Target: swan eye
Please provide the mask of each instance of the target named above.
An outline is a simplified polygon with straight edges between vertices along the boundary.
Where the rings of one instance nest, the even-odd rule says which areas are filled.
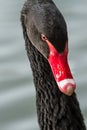
[[[47,37],[43,34],[41,34],[41,39],[44,41],[48,40],[47,39]]]

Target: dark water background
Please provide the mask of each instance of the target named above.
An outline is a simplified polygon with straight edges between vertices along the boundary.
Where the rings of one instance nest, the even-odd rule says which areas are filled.
[[[30,67],[27,56],[26,55],[22,33],[20,22],[20,11],[22,7],[25,0],[0,0],[0,130],[36,130],[40,129],[38,127],[36,115],[35,100],[35,92],[33,83],[32,79],[32,75]],[[69,36],[69,62],[74,76],[77,84],[77,89],[76,91],[80,104],[85,120],[86,124],[87,122],[87,0],[72,0],[74,1],[66,0],[55,0],[56,5],[57,5],[63,14],[66,20],[68,28]]]

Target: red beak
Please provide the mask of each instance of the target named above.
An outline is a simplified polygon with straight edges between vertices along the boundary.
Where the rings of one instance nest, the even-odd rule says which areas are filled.
[[[76,87],[76,85],[72,75],[69,67],[67,58],[68,52],[68,43],[66,43],[66,45],[65,49],[63,53],[59,53],[54,47],[47,39],[46,41],[49,47],[50,52],[49,54],[48,61],[50,65],[55,79],[57,84],[58,84],[58,89],[59,87],[60,91],[69,96],[71,96],[73,94],[74,90]]]

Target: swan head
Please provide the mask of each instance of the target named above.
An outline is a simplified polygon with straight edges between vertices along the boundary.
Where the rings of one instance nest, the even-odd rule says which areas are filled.
[[[38,9],[39,10],[35,9],[38,6],[35,6],[34,9],[31,13],[27,14],[25,18],[25,24],[27,35],[30,41],[33,45],[33,46],[37,48],[38,51],[42,54],[44,58],[46,58],[50,66],[55,80],[60,91],[65,94],[69,96],[71,96],[73,93],[76,87],[76,84],[72,75],[71,71],[69,67],[68,60],[68,40],[67,27],[64,19],[60,12],[56,13],[56,12],[52,14],[54,16],[52,17],[50,13],[44,11],[43,8],[38,7]],[[35,14],[36,12],[36,16]],[[55,12],[55,9],[54,10]]]

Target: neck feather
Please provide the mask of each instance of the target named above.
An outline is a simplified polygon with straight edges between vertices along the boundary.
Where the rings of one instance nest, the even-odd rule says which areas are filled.
[[[79,106],[78,102],[74,93],[71,97],[69,97],[63,94],[59,91],[56,83],[53,76],[48,62],[37,50],[29,41],[27,45],[26,43],[26,48],[27,52],[30,62],[33,74],[35,86],[36,88],[36,97],[37,111],[38,119],[40,127],[41,130],[69,130],[85,130],[85,125],[84,127],[83,119]]]

